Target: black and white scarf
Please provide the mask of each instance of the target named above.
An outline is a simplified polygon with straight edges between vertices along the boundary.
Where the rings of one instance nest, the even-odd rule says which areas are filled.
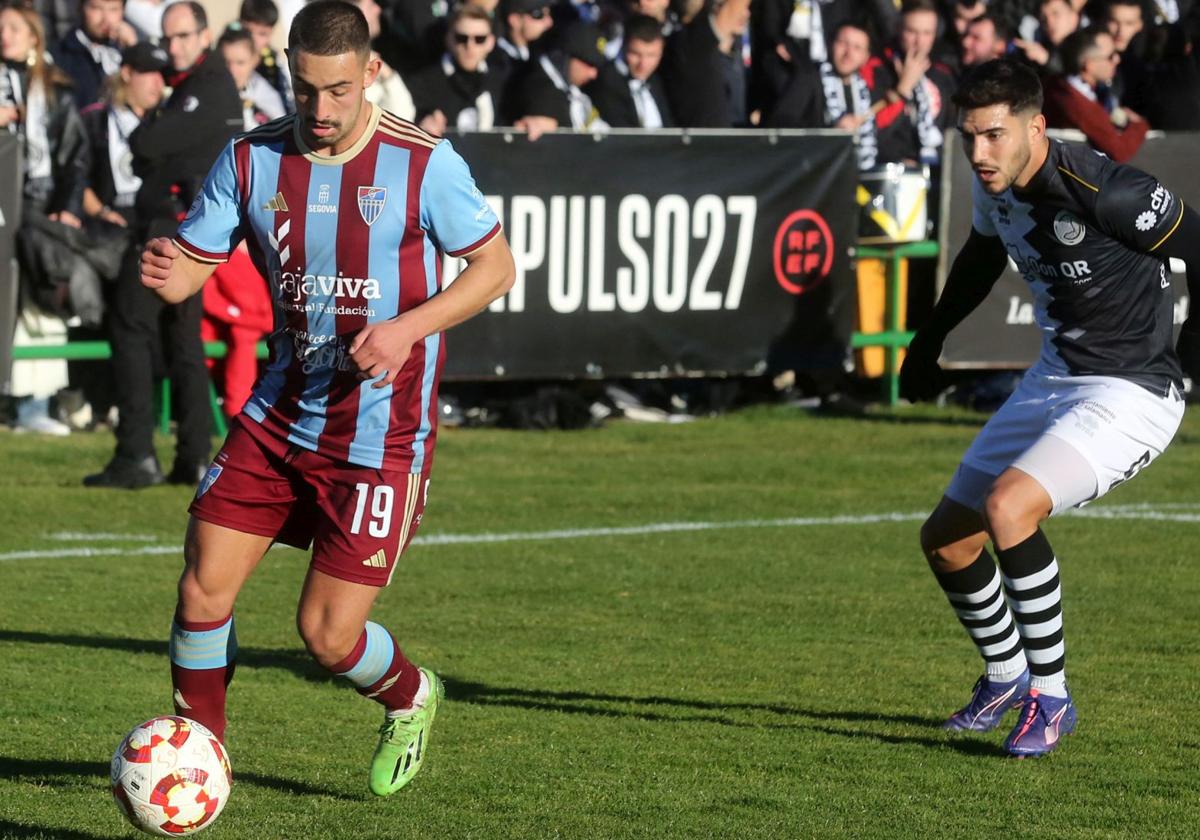
[[[920,159],[923,164],[936,165],[939,160],[941,148],[944,142],[943,133],[936,123],[936,115],[933,111],[933,100],[928,86],[935,84],[924,75],[914,89],[913,96],[916,113],[916,126],[920,147]]]
[[[825,120],[827,125],[833,126],[846,114],[862,115],[871,113],[871,92],[862,75],[856,71],[849,80],[852,102],[848,105],[845,90],[846,84],[830,62],[821,62],[819,67],[825,103]],[[873,168],[877,162],[878,145],[874,115],[870,115],[858,128],[856,134],[856,151],[860,170]]]
[[[25,160],[25,176],[30,181],[49,179],[52,175],[52,164],[47,126],[49,118],[46,92],[43,85],[34,81],[29,73],[22,73],[11,65],[5,65],[2,70],[6,80],[3,86],[8,103],[18,108],[24,107],[24,119],[18,124],[10,124],[10,131],[15,131],[23,139]]]
[[[456,118],[456,128],[461,131],[491,130],[495,124],[495,106],[492,95],[486,86],[488,68],[486,61],[482,61],[476,71],[468,72],[456,66],[450,54],[444,54],[441,63],[442,69],[447,78],[466,96],[472,98],[472,104],[460,110]]]
[[[542,68],[554,86],[568,97],[572,128],[576,130],[599,131],[607,131],[610,127],[599,115],[589,96],[576,86],[569,83],[552,60],[546,55],[542,55],[539,60]]]
[[[109,160],[116,196],[113,203],[115,207],[124,208],[132,206],[142,182],[140,178],[133,173],[132,164],[133,157],[129,145],[129,137],[140,123],[140,119],[130,108],[110,106],[108,110],[108,131],[107,135]]]

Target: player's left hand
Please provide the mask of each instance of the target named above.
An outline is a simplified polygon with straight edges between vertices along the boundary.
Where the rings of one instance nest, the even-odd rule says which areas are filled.
[[[411,352],[412,346],[416,339],[398,319],[365,326],[354,339],[349,348],[349,355],[360,371],[359,377],[363,379],[377,379],[371,386],[376,389],[385,387],[394,382]]]
[[[1194,383],[1200,383],[1200,324],[1193,324],[1191,318],[1183,324],[1176,347],[1176,351],[1183,371]]]

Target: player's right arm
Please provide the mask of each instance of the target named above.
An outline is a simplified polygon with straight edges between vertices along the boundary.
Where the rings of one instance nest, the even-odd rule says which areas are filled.
[[[974,228],[955,259],[940,297],[930,317],[917,332],[909,346],[900,373],[900,391],[905,398],[913,401],[930,398],[938,393],[942,386],[942,372],[938,361],[948,334],[985,300],[1006,265],[1007,253],[1001,239],[995,235],[987,235]]]
[[[216,264],[197,261],[179,249],[170,238],[159,237],[148,241],[141,258],[141,281],[144,286],[153,290],[167,303],[179,303],[198,292],[216,268]]]

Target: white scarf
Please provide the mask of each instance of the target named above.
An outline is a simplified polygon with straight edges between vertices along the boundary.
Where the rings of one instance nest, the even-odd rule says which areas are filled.
[[[663,123],[661,113],[651,92],[647,81],[643,81],[632,78],[627,63],[619,56],[614,62],[614,66],[626,81],[635,107],[640,128],[657,129],[663,127]]]
[[[99,44],[91,41],[82,29],[76,29],[76,37],[89,53],[93,61],[100,66],[104,75],[109,76],[120,71],[121,63],[121,53],[117,48],[107,44]]]
[[[871,109],[871,93],[861,73],[854,73],[850,80],[852,110],[848,109],[844,82],[829,62],[822,62],[819,67],[825,102],[825,120],[827,125],[834,126],[841,118],[849,113],[856,115],[869,114]],[[878,154],[875,120],[872,115],[859,126],[856,135],[856,151],[860,170],[874,168]]]
[[[132,206],[142,182],[132,171],[132,154],[129,147],[129,137],[141,121],[133,111],[125,107],[110,107],[108,111],[108,142],[109,162],[116,194],[114,206],[123,208]]]
[[[817,64],[828,59],[820,2],[816,0],[794,0],[793,11],[788,23],[787,36],[799,41],[809,40],[809,58]]]
[[[12,79],[14,83],[12,92],[17,106],[25,105],[25,115],[22,128],[25,142],[25,172],[28,179],[47,179],[52,177],[52,164],[47,126],[49,117],[44,86],[30,78],[30,89],[26,92],[22,91],[19,78]]]
[[[920,158],[922,163],[933,165],[937,164],[941,147],[944,141],[943,132],[937,127],[933,110],[932,98],[928,86],[935,84],[924,75],[913,91],[916,110],[916,127],[920,144]]]

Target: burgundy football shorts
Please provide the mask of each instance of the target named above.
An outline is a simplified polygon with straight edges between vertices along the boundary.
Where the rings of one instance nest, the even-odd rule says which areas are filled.
[[[189,512],[198,519],[246,533],[271,537],[277,542],[303,549],[313,546],[311,567],[345,581],[381,587],[389,584],[400,557],[418,529],[424,510],[428,489],[428,471],[421,473],[365,467],[330,458],[275,437],[251,420],[236,417],[225,442],[197,490]]]

